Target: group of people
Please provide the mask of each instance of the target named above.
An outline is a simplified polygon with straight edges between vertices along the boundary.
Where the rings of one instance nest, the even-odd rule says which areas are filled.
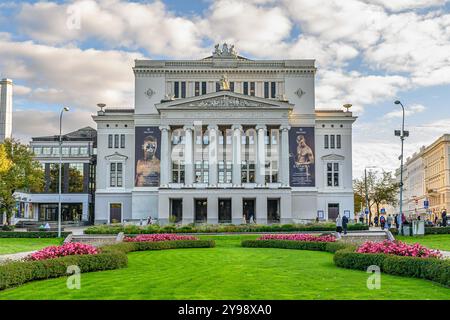
[[[347,230],[349,221],[348,217],[345,214],[342,218],[340,214],[339,213],[336,219],[336,231],[339,237],[343,231],[344,234],[347,234]]]

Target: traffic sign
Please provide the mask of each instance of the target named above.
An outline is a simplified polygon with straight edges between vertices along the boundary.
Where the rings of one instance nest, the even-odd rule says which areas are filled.
[[[381,213],[384,214],[386,213],[386,209],[385,208],[381,208]]]
[[[424,202],[424,209],[428,209],[429,207],[429,202],[430,201],[426,200]]]

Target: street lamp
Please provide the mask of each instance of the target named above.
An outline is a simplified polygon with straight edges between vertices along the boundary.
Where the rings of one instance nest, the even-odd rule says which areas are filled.
[[[367,173],[367,169],[369,169],[378,168],[375,166],[367,166],[369,167],[365,167],[364,171],[365,177],[365,196],[366,206],[366,210],[368,210],[368,212],[369,218],[367,222],[369,226],[370,224],[370,212],[369,201],[368,188]]]
[[[59,120],[59,173],[59,177],[58,192],[59,190],[58,199],[58,236],[60,239],[61,235],[61,215],[62,217],[61,210],[61,196],[62,190],[61,186],[62,166],[62,121],[63,113],[69,111],[69,107],[65,107],[61,110]]]
[[[402,108],[402,127],[401,131],[399,130],[395,130],[395,136],[396,136],[400,137],[401,141],[401,153],[400,158],[401,162],[400,173],[400,201],[399,206],[400,212],[397,218],[397,220],[399,227],[400,232],[402,229],[403,201],[403,176],[404,154],[404,141],[406,137],[409,137],[409,131],[405,131],[404,129],[405,121],[405,109],[402,103],[398,100],[397,100],[393,103],[395,104],[399,104]]]

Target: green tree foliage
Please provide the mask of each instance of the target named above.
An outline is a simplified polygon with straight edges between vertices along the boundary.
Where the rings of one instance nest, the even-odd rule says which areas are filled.
[[[6,159],[11,163],[7,170],[0,172],[0,211],[6,213],[7,221],[8,225],[15,211],[16,203],[14,196],[14,192],[19,191],[32,192],[41,191],[44,183],[44,172],[39,162],[33,159],[34,154],[27,146],[14,139],[7,139],[1,144],[6,154]]]

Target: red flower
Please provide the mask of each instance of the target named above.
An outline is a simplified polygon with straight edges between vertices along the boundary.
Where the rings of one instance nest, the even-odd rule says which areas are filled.
[[[324,235],[320,236],[308,234],[279,234],[275,235],[264,235],[256,240],[290,240],[295,241],[316,242],[335,242],[336,238],[332,235]]]
[[[192,236],[187,236],[171,234],[144,234],[134,237],[126,237],[124,238],[124,242],[151,242],[166,241],[187,240],[200,240],[196,237]]]
[[[417,243],[411,245],[398,241],[392,241],[386,240],[382,242],[374,242],[368,241],[363,244],[359,246],[356,252],[361,253],[380,253],[396,255],[401,256],[408,256],[426,258],[438,258],[443,257],[439,250],[434,250],[424,247]]]
[[[60,246],[50,246],[31,254],[27,259],[34,260],[42,260],[56,258],[71,255],[98,254],[98,249],[88,244],[78,243],[67,243]]]

